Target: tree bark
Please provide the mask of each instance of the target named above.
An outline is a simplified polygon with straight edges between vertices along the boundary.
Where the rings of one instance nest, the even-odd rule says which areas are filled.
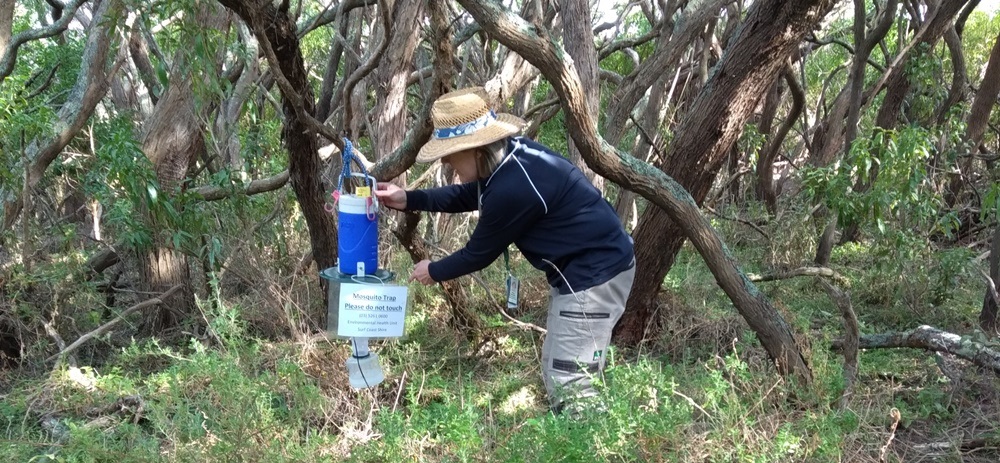
[[[997,98],[1000,94],[1000,36],[998,36],[994,44],[979,88],[974,97],[970,113],[967,120],[966,141],[970,146],[971,152],[975,152],[977,147],[982,141],[988,127],[991,110],[995,106]]]
[[[881,90],[880,83],[885,83],[884,88],[886,92],[876,115],[876,126],[882,129],[891,130],[897,126],[899,120],[903,102],[911,87],[907,73],[907,64],[916,47],[925,43],[930,51],[953,23],[961,8],[966,2],[962,0],[943,0],[933,11],[932,16],[922,24],[913,41],[904,48],[880,80],[875,84],[867,101],[871,102],[875,94]],[[840,242],[850,242],[857,241],[861,226],[857,223],[845,223]],[[875,162],[867,182],[856,181],[854,192],[865,193],[878,178],[878,163]],[[874,158],[879,158],[881,154],[875,153]]]
[[[816,253],[814,257],[814,263],[820,266],[828,266],[830,262],[835,241],[838,220],[836,216],[832,215],[828,220],[824,227],[819,240]],[[825,217],[828,215],[824,206],[823,209],[824,213],[817,215],[820,217]]]
[[[813,1],[790,4],[779,2],[754,3],[728,49],[724,53],[701,93],[693,103],[668,150],[662,170],[676,180],[700,205],[705,198],[730,149],[737,140],[745,123],[751,115],[761,95],[771,87],[786,61],[805,34],[815,26],[832,6],[832,2]],[[636,250],[637,276],[626,311],[616,331],[618,341],[627,344],[639,343],[656,309],[656,298],[662,283],[685,239],[680,226],[660,208],[647,208],[633,234]]]
[[[509,100],[514,99],[514,104],[508,109],[513,115],[524,117],[530,103],[532,90],[537,87],[538,70],[516,53],[507,52],[497,74],[488,80],[484,85],[491,98],[491,107],[505,108]],[[528,21],[542,23],[546,22],[545,13],[541,2],[524,2],[520,15]]]
[[[944,38],[948,48],[952,64],[952,80],[948,95],[944,102],[938,108],[936,119],[937,124],[942,125],[946,123],[949,114],[955,106],[962,100],[968,85],[967,72],[964,53],[962,47],[961,38],[953,25],[945,33]]]
[[[867,64],[872,52],[877,44],[882,41],[890,29],[895,16],[898,0],[888,0],[882,12],[882,16],[877,22],[875,27],[868,33],[865,29],[867,14],[864,0],[855,0],[854,31],[854,36],[857,47],[855,54],[852,60],[850,78],[850,93],[842,152],[846,155],[850,150],[853,143],[857,136],[864,93],[864,83]]]
[[[496,3],[479,0],[459,0],[481,26],[502,43],[523,56],[541,70],[559,94],[570,133],[588,164],[599,174],[621,185],[627,185],[668,213],[700,252],[720,285],[757,335],[765,349],[775,361],[778,371],[808,383],[813,377],[788,325],[763,294],[746,278],[692,198],[678,181],[610,145],[597,134],[597,125],[587,109],[585,95],[572,63],[563,59],[564,52],[544,29],[528,23]],[[741,40],[734,40],[734,48],[720,62],[714,75],[719,81],[734,75],[749,77],[737,85],[720,82],[703,92],[694,105],[689,117],[671,147],[671,153],[680,153],[693,148],[699,156],[721,148],[713,137],[723,137],[739,130],[749,111],[741,105],[730,106],[723,101],[731,101],[747,90],[755,90],[763,82],[764,88],[771,83],[788,53],[808,30],[821,20],[833,5],[833,1],[796,2],[792,5],[774,1],[755,2],[748,15]],[[778,55],[777,65],[767,65],[760,55],[762,46],[768,48],[764,55]]]
[[[590,0],[560,0],[563,31],[563,42],[569,55],[573,60],[580,78],[585,93],[588,110],[594,119],[600,110],[600,82],[598,78],[598,71],[597,54],[591,22]],[[575,164],[599,190],[603,192],[603,180],[590,169],[582,158],[571,137],[568,136],[568,159]]]
[[[6,51],[11,38],[13,23],[13,14],[16,2],[12,0],[3,0],[0,4],[0,53],[6,55]]]
[[[846,409],[852,396],[858,370],[860,334],[859,322],[851,302],[849,293],[842,291],[824,280],[820,280],[820,283],[840,311],[844,322],[845,335],[840,345],[844,356],[843,375],[845,385],[844,390],[838,403],[841,410]]]
[[[13,71],[19,49],[23,45],[31,41],[58,35],[65,31],[80,6],[89,0],[74,0],[73,2],[64,6],[62,16],[51,24],[44,27],[27,30],[9,38],[4,48],[0,48],[0,85],[6,78]],[[106,30],[108,25],[103,25],[93,30]],[[94,17],[98,18],[98,13],[95,12]]]
[[[677,12],[668,10],[663,15],[664,19],[653,27],[659,30],[662,38],[656,42],[656,49],[650,57],[641,63],[623,84],[610,96],[605,117],[604,132],[609,144],[616,145],[620,142],[629,121],[631,113],[645,94],[648,88],[664,75],[664,71],[673,63],[677,62],[692,42],[698,39],[708,25],[728,1],[724,0],[712,0],[698,6],[692,11],[684,12],[684,21],[675,25],[670,18]]]
[[[149,48],[138,26],[132,29],[129,35],[129,44],[128,42],[129,53],[139,75],[140,80],[146,88],[151,103],[155,106],[163,90],[155,75],[155,69],[149,56]]]
[[[881,17],[875,19],[876,24],[871,31],[866,31],[867,17],[866,2],[862,0],[854,0],[854,40],[857,45],[851,65],[849,87],[838,95],[833,109],[818,131],[810,161],[811,165],[821,167],[831,164],[838,152],[845,158],[850,151],[854,141],[857,137],[864,94],[864,78],[871,53],[887,34],[896,16],[898,0],[888,0],[882,10]],[[829,212],[825,205],[814,214],[814,218],[825,225],[820,237],[814,261],[818,265],[825,266],[829,264],[835,242],[838,221],[835,215],[827,219]]]
[[[663,126],[666,113],[663,107],[669,102],[670,94],[666,88],[672,84],[669,75],[665,75],[651,87],[649,97],[642,111],[642,118],[635,124],[641,135],[636,143],[635,156],[650,163],[655,155],[659,156],[664,143],[661,131],[656,129]],[[619,192],[619,196],[615,205],[616,213],[624,225],[632,224],[629,229],[634,228],[637,219],[636,196],[634,192],[622,188]]]
[[[1000,222],[995,227],[991,245],[989,282],[987,281],[983,305],[979,319],[981,328],[990,336],[1000,336],[1000,321],[998,321],[998,290],[997,286],[1000,281]],[[1000,211],[995,212],[1000,216]]]
[[[886,94],[882,102],[876,117],[876,126],[885,129],[891,129],[895,127],[898,121],[903,100],[908,93],[911,87],[907,74],[906,65],[912,55],[911,51],[918,45],[925,44],[931,49],[952,25],[961,8],[967,2],[964,0],[942,0],[941,4],[935,10],[932,18],[926,21],[909,48],[907,48],[888,71],[885,88]],[[879,90],[876,86],[875,91]]]
[[[420,27],[424,14],[423,2],[409,2],[396,0],[393,15],[393,35],[388,38],[389,44],[375,75],[375,85],[381,90],[375,93],[377,97],[375,134],[370,134],[375,141],[374,160],[378,160],[384,153],[391,153],[402,141],[405,135],[408,114],[406,96],[407,80],[411,71],[414,54],[419,37]],[[405,176],[399,180],[405,184]]]
[[[340,64],[344,54],[343,42],[336,37],[331,40],[331,44],[320,90],[317,106],[316,115],[318,120],[326,121],[331,113]],[[337,23],[334,33],[340,35],[344,34],[348,27],[349,21],[349,12],[344,9],[346,2],[340,2],[333,11]]]
[[[974,96],[969,114],[966,121],[966,130],[964,136],[964,142],[969,151],[970,156],[965,157],[959,164],[959,173],[951,176],[946,197],[949,204],[955,204],[964,186],[963,174],[971,172],[974,157],[970,155],[977,152],[989,125],[991,111],[1000,93],[1000,35],[994,42],[980,86]]]
[[[256,89],[256,82],[260,79],[259,62],[254,58],[250,58],[246,63],[240,62],[232,67],[240,69],[231,93],[226,99],[220,102],[218,111],[215,116],[214,131],[215,144],[213,149],[208,153],[217,155],[223,165],[228,166],[231,171],[240,174],[240,178],[245,180],[247,166],[244,161],[239,134],[240,122],[245,104]],[[246,48],[256,58],[258,49],[254,40],[247,40]]]

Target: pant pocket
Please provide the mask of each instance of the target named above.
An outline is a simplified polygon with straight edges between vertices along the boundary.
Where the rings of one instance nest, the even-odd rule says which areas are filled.
[[[592,320],[609,319],[611,316],[611,314],[606,312],[589,312],[567,311],[559,311],[559,316],[565,318],[587,320]]]

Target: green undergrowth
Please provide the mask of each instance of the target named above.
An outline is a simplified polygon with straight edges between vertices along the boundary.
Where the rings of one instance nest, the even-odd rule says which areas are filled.
[[[243,316],[251,308],[226,299],[200,303],[210,327],[208,335],[167,344],[144,338],[105,353],[100,364],[72,366],[62,363],[43,376],[3,377],[8,382],[0,409],[0,454],[5,461],[116,462],[258,461],[449,462],[771,462],[908,461],[901,447],[919,436],[944,436],[969,419],[971,409],[981,430],[1000,422],[995,406],[980,406],[997,382],[993,377],[943,375],[941,360],[919,350],[874,350],[861,353],[857,384],[845,408],[837,404],[844,390],[841,356],[829,347],[843,332],[840,312],[811,276],[757,284],[793,328],[813,370],[813,385],[790,384],[778,375],[756,339],[696,253],[685,246],[664,282],[665,290],[657,316],[661,331],[636,347],[613,349],[605,377],[595,379],[601,392],[599,402],[573,417],[549,413],[538,367],[542,336],[495,314],[505,270],[497,263],[465,287],[475,310],[481,314],[481,332],[474,335],[451,326],[448,306],[439,289],[412,285],[405,338],[374,343],[387,379],[374,389],[355,391],[348,386],[344,364],[350,352],[346,342],[306,336],[295,341],[260,338]],[[896,273],[869,248],[855,244],[838,247],[830,267],[844,277],[838,284],[850,294],[864,333],[907,330],[925,323],[962,334],[970,334],[980,295],[966,255],[934,252],[891,263]],[[764,274],[804,253],[777,243],[762,245],[760,236],[740,235],[723,225],[719,227],[747,272]],[[522,307],[515,315],[524,322],[544,325],[546,288],[544,278],[516,255],[512,267],[523,280]],[[967,363],[951,361],[951,368],[975,372]]]
[[[604,412],[586,411],[575,419],[546,412],[535,359],[527,353],[532,342],[515,333],[485,353],[425,351],[413,340],[380,347],[388,380],[373,391],[329,391],[312,363],[316,357],[332,354],[339,360],[322,366],[326,369],[342,368],[345,351],[340,345],[312,346],[307,354],[292,346],[241,340],[239,348],[207,349],[196,341],[182,348],[166,348],[151,342],[126,349],[102,372],[63,366],[43,380],[26,382],[9,395],[0,409],[5,434],[0,451],[11,461],[631,461],[783,461],[806,458],[837,459],[840,434],[856,429],[856,416],[817,407],[755,360],[742,359],[739,349],[699,363],[675,365],[647,355],[629,359],[617,350],[603,382],[598,380]],[[42,409],[49,417],[35,416]]]

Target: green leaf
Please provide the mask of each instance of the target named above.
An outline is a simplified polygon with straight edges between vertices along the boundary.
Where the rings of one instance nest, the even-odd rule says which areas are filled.
[[[155,185],[151,183],[147,183],[147,192],[151,203],[156,204],[158,197],[158,193]]]

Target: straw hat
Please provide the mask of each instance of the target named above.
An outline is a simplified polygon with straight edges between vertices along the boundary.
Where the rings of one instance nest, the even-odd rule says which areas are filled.
[[[435,101],[431,110],[431,116],[434,126],[434,132],[431,139],[422,147],[415,161],[425,163],[431,162],[456,152],[485,145],[519,133],[526,124],[524,120],[509,114],[496,114],[489,108],[489,96],[483,87],[472,87],[444,94]]]

